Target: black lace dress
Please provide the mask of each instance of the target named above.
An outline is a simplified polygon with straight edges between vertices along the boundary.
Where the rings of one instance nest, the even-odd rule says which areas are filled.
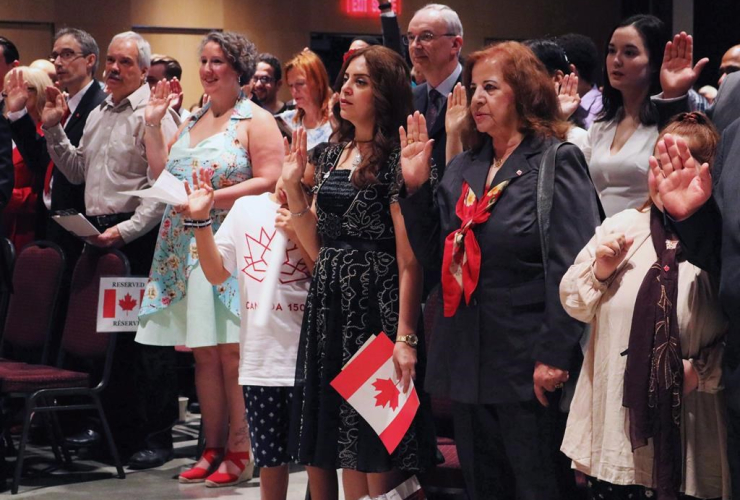
[[[419,346],[416,384],[422,404],[408,432],[392,455],[388,454],[380,439],[366,422],[329,384],[371,335],[383,331],[395,340],[399,311],[399,291],[394,229],[389,206],[397,202],[400,176],[399,153],[394,153],[379,174],[377,183],[360,191],[349,182],[349,170],[335,170],[344,145],[326,146],[316,165],[318,231],[322,242],[306,304],[299,347],[290,438],[291,455],[300,463],[329,469],[344,468],[367,472],[382,472],[394,469],[416,471],[429,468],[434,452],[434,434],[426,397],[421,389],[424,370],[423,344]]]

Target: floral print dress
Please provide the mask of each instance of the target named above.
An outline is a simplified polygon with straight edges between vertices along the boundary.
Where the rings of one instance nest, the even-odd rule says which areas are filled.
[[[184,345],[198,347],[238,341],[239,315],[239,297],[237,280],[233,276],[217,287],[209,285],[200,269],[193,230],[184,228],[181,216],[168,204],[161,223],[148,283],[144,295],[139,315],[140,323],[136,338],[137,342],[153,345]],[[240,183],[253,177],[249,154],[241,145],[237,137],[237,128],[241,120],[252,118],[252,103],[242,96],[237,102],[225,131],[213,135],[190,147],[190,130],[210,106],[204,106],[189,123],[171,149],[166,169],[180,180],[191,180],[193,171],[199,167],[212,171],[212,185],[216,190]],[[229,211],[214,208],[211,212],[214,233],[218,229]]]

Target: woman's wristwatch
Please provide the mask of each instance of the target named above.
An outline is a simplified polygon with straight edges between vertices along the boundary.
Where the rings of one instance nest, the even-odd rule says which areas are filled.
[[[396,342],[403,342],[407,344],[409,346],[413,348],[416,348],[418,344],[418,336],[415,334],[411,334],[407,335],[398,335],[396,339]]]

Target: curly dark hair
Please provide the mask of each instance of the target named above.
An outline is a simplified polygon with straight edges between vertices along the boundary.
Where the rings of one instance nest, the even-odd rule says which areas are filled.
[[[391,49],[378,45],[374,45],[353,52],[344,63],[339,74],[344,75],[351,61],[359,57],[365,58],[372,86],[375,120],[371,154],[363,160],[353,174],[352,182],[358,189],[376,183],[379,170],[393,152],[400,146],[399,127],[406,124],[407,116],[413,112],[413,96],[410,83],[410,69],[400,55]],[[341,117],[339,103],[331,109],[339,126],[334,135],[341,143],[354,140],[355,130],[354,125]],[[339,78],[334,90],[341,93],[342,79]]]
[[[217,43],[221,48],[233,69],[240,75],[240,85],[243,85],[250,81],[255,72],[258,53],[254,44],[242,35],[234,32],[226,32],[212,31],[205,36],[200,45],[199,52],[203,50],[203,48],[207,43],[212,42]]]

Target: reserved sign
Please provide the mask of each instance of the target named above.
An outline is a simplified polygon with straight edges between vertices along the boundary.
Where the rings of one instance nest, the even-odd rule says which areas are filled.
[[[148,278],[144,277],[102,277],[100,283],[97,322],[97,332],[136,332],[139,323],[138,316]]]

